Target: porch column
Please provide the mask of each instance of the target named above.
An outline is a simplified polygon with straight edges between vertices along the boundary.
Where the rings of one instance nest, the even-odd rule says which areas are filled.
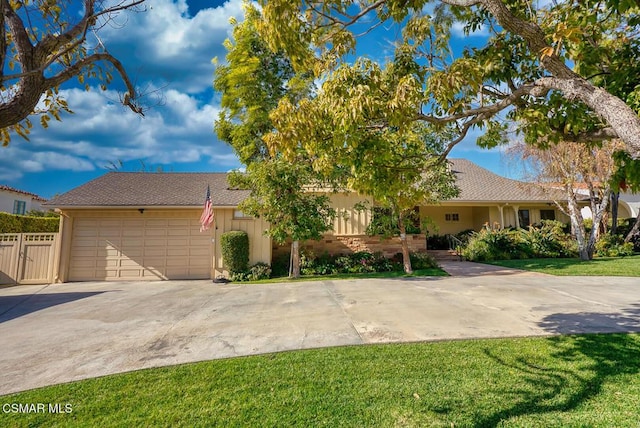
[[[500,216],[500,229],[504,229],[505,222],[504,217],[504,206],[500,205],[498,205],[498,208]]]
[[[513,208],[515,213],[515,217],[516,229],[519,229],[520,227],[518,211],[519,211],[519,207],[518,205],[514,205]]]

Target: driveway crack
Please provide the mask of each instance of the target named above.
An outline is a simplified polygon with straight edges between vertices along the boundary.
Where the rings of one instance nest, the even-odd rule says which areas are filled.
[[[344,306],[340,300],[337,296],[333,287],[333,281],[321,281],[328,294],[332,300],[340,309],[348,321],[348,323],[353,330],[357,334],[362,344],[366,343],[365,339],[361,334],[359,330],[355,326],[351,318],[347,312]]]

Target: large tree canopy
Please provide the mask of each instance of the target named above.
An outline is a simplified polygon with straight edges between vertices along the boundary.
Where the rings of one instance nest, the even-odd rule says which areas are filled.
[[[227,39],[225,46],[227,50],[226,63],[218,66],[215,73],[214,88],[221,93],[222,109],[215,124],[217,134],[220,139],[230,145],[246,168],[245,173],[235,173],[230,176],[231,185],[250,190],[250,196],[239,205],[239,209],[250,215],[263,218],[269,222],[269,229],[265,232],[278,243],[284,244],[287,239],[292,239],[292,276],[297,277],[300,271],[299,242],[311,239],[320,239],[323,233],[331,229],[335,211],[330,207],[328,195],[311,192],[313,186],[321,183],[321,179],[312,166],[313,160],[300,151],[298,138],[291,138],[286,160],[281,149],[267,147],[264,137],[275,129],[270,113],[282,99],[295,107],[297,100],[309,96],[312,83],[309,75],[296,75],[288,59],[280,52],[272,52],[261,39],[256,30],[256,24],[261,18],[259,11],[247,2],[245,6],[245,20],[241,23],[234,22],[233,41]]]
[[[326,1],[262,0],[265,23],[260,30],[273,49],[284,49],[297,67],[313,70],[322,79],[341,70],[358,47],[358,41],[383,23],[387,29],[397,25],[402,31],[388,31],[384,37],[400,36],[394,42],[394,65],[403,64],[399,68],[402,78],[388,111],[412,111],[408,119],[454,130],[457,134],[448,149],[464,138],[471,129],[480,127],[485,133],[477,142],[482,145],[492,145],[505,141],[505,116],[517,123],[527,142],[536,144],[563,141],[589,141],[619,138],[632,158],[640,158],[640,8],[634,0],[559,0],[555,1],[505,0],[330,0]],[[461,22],[467,33],[482,29],[490,33],[485,45],[452,57],[449,45],[452,27]]]
[[[59,94],[58,89],[61,84],[75,77],[82,83],[91,78],[101,79],[104,89],[111,80],[114,69],[127,87],[121,102],[137,113],[143,113],[136,101],[136,90],[120,61],[109,53],[99,39],[89,43],[87,38],[105,25],[118,13],[127,9],[135,9],[146,0],[119,0],[108,2],[93,0],[0,0],[0,32],[0,137],[4,145],[9,144],[12,131],[26,138],[32,125],[29,116],[39,114],[41,124],[46,127],[52,117],[58,120],[60,110],[70,111],[66,101]]]

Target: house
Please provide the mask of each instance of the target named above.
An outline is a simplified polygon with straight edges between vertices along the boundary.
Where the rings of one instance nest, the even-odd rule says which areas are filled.
[[[56,208],[61,214],[61,257],[56,264],[55,281],[128,280],[153,279],[207,279],[227,274],[221,254],[220,239],[222,233],[233,230],[243,230],[250,236],[250,264],[261,262],[271,263],[274,254],[287,249],[274,245],[265,233],[269,225],[264,220],[248,217],[236,208],[249,191],[229,188],[226,173],[144,173],[110,172],[51,200],[47,205]],[[553,206],[553,199],[562,195],[541,191],[538,186],[501,177],[466,160],[454,159],[451,164],[461,191],[460,196],[437,206],[418,207],[421,217],[428,216],[439,225],[439,233],[453,233],[470,228],[478,230],[486,225],[524,227],[543,219],[568,220]],[[398,239],[384,240],[366,235],[366,229],[372,218],[371,212],[356,209],[354,205],[367,197],[354,193],[330,194],[332,205],[339,214],[334,221],[334,229],[319,241],[306,242],[305,246],[316,251],[342,252],[364,250],[394,253],[400,249]],[[199,220],[209,185],[215,218],[214,226],[206,232],[200,232]],[[426,249],[425,235],[413,235],[410,241],[412,248],[418,251]]]
[[[43,209],[42,204],[47,201],[38,195],[28,192],[20,190],[4,185],[0,185],[0,212],[7,212],[13,214],[23,215],[30,211],[35,210],[41,211]]]

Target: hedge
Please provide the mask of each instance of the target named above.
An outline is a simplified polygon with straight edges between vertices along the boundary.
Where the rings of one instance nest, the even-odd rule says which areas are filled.
[[[240,273],[246,271],[248,267],[249,257],[249,239],[247,233],[242,231],[231,231],[221,234],[221,245],[223,261],[231,274]]]
[[[0,233],[50,233],[59,231],[59,217],[43,217],[16,215],[2,212],[0,213]]]

